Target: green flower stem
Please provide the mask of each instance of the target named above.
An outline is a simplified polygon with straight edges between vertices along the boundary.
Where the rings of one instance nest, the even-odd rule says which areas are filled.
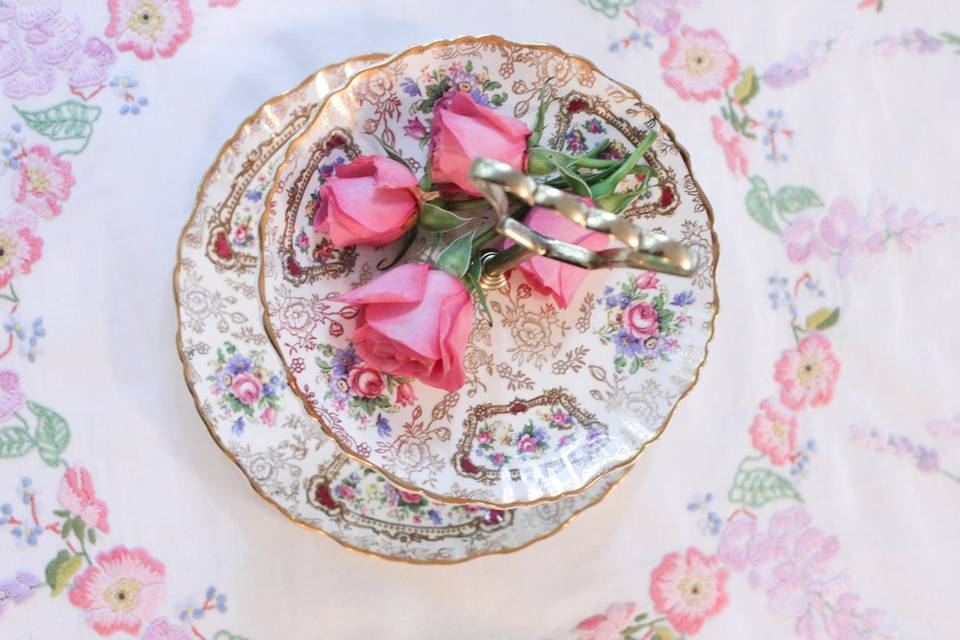
[[[609,138],[594,146],[585,156],[589,158],[598,158],[600,154],[607,150],[612,144]]]
[[[482,247],[498,235],[496,228],[496,226],[492,226],[475,238],[472,243],[472,252],[476,251]]]
[[[430,202],[449,211],[464,211],[483,207],[489,204],[484,197],[460,201],[447,201],[440,199]]]
[[[613,193],[620,181],[633,172],[638,162],[650,148],[656,136],[656,131],[650,131],[636,148],[620,166],[617,170],[600,183],[591,188],[592,196],[597,197]]]

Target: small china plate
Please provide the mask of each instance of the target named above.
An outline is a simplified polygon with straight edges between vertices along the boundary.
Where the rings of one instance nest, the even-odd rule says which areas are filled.
[[[186,380],[209,432],[227,456],[239,466],[256,492],[291,520],[324,533],[348,548],[389,559],[419,563],[454,563],[486,555],[515,551],[557,532],[574,515],[602,499],[623,474],[582,495],[555,504],[511,510],[494,510],[467,505],[441,504],[397,488],[380,474],[346,456],[307,413],[286,384],[281,361],[271,348],[263,327],[256,287],[258,264],[256,225],[271,180],[291,138],[305,126],[328,91],[358,69],[385,56],[375,54],[322,69],[291,92],[271,100],[245,122],[223,148],[204,180],[195,207],[180,239],[174,285],[179,318],[178,345]]]
[[[717,247],[711,210],[692,174],[687,155],[655,112],[635,91],[604,76],[592,63],[549,46],[516,44],[497,37],[467,37],[415,47],[357,73],[324,101],[314,119],[289,147],[275,178],[261,223],[262,267],[260,289],[266,327],[284,364],[290,384],[308,410],[349,455],[382,472],[397,485],[452,503],[463,502],[505,508],[556,500],[582,491],[611,471],[627,466],[662,432],[677,404],[694,386],[712,334],[717,305],[715,282]],[[689,245],[699,261],[692,279],[624,269],[591,271],[566,311],[531,289],[515,271],[505,287],[488,295],[494,326],[488,325],[478,307],[466,354],[467,382],[459,391],[447,392],[414,382],[416,400],[408,406],[397,403],[397,380],[387,375],[382,396],[371,399],[352,394],[346,378],[358,361],[349,341],[354,321],[349,309],[330,299],[370,280],[398,251],[397,246],[336,248],[312,223],[318,190],[338,165],[363,154],[385,154],[378,139],[395,149],[420,175],[427,156],[426,134],[434,100],[450,87],[470,92],[477,101],[532,125],[544,84],[555,98],[547,111],[543,144],[575,154],[610,136],[618,153],[629,153],[651,129],[658,135],[645,160],[657,172],[647,193],[624,214]],[[657,313],[657,325],[639,339],[626,332],[625,323],[637,307]],[[417,256],[425,247],[414,245],[408,256]]]

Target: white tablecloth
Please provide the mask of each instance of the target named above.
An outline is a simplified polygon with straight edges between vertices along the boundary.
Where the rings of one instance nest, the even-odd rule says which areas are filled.
[[[958,380],[960,289],[955,285],[960,137],[957,131],[960,7],[938,2],[836,0],[748,2],[641,0],[308,3],[291,0],[151,0],[143,8],[178,22],[151,48],[128,37],[129,1],[5,1],[0,4],[0,130],[4,132],[0,232],[18,243],[17,261],[2,264],[0,356],[0,414],[13,405],[33,423],[52,410],[67,421],[36,446],[7,441],[0,466],[0,635],[4,638],[91,638],[100,633],[73,594],[51,590],[45,570],[66,546],[52,524],[68,495],[95,487],[94,518],[104,516],[96,550],[143,548],[144,571],[162,562],[163,587],[150,637],[246,638],[635,638],[691,636],[706,638],[950,638],[960,630],[954,587],[960,564],[960,403]],[[238,123],[268,97],[289,89],[316,68],[361,52],[384,51],[463,33],[496,33],[517,41],[547,41],[591,59],[610,75],[639,89],[691,153],[697,177],[717,212],[721,313],[703,377],[667,430],[614,493],[559,534],[522,552],[446,567],[410,566],[363,557],[292,524],[262,501],[209,438],[183,382],[174,340],[176,318],[169,284],[176,243],[204,171]],[[707,40],[726,50],[757,78],[728,89],[744,106],[709,96],[699,99],[671,80],[666,54]],[[774,400],[804,384],[791,373],[804,357],[839,365],[839,376],[810,391],[788,416]],[[85,111],[90,128],[52,128],[30,114],[69,100]],[[751,470],[764,465],[779,475],[751,507],[737,490]],[[672,598],[693,570],[711,590],[684,610]],[[41,166],[54,181],[40,198],[26,192],[30,166]],[[790,434],[778,450],[769,425],[778,421]]]

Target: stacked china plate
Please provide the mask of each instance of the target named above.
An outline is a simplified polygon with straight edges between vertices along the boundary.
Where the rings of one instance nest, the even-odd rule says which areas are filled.
[[[228,140],[205,177],[179,244],[174,280],[179,319],[178,345],[187,382],[208,432],[264,499],[293,521],[326,534],[345,547],[389,559],[422,563],[450,563],[517,550],[555,533],[575,515],[600,501],[622,478],[645,447],[661,435],[679,401],[691,390],[703,364],[717,309],[715,282],[717,245],[710,208],[691,172],[688,157],[656,113],[634,90],[608,78],[591,63],[551,46],[518,44],[487,35],[414,47],[394,56],[366,55],[321,69],[291,91],[268,101]],[[522,123],[538,137],[542,158],[590,157],[603,167],[634,154],[643,159],[642,185],[617,213],[640,228],[673,238],[689,249],[697,268],[686,277],[629,268],[586,270],[569,298],[547,295],[523,269],[511,269],[491,288],[471,290],[465,344],[456,385],[385,373],[364,360],[352,339],[364,312],[340,296],[368,285],[397,264],[415,264],[452,243],[464,229],[411,232],[380,246],[342,246],[330,224],[316,224],[325,188],[359,157],[388,155],[429,186],[432,120],[440,103],[456,99]],[[456,211],[479,230],[496,223],[492,208]],[[503,239],[491,233],[479,243],[502,249]]]

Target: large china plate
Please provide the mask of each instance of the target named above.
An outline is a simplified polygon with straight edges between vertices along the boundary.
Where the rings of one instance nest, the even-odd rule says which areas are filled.
[[[692,389],[704,361],[717,309],[715,274],[718,249],[710,206],[692,175],[687,154],[657,114],[634,90],[605,76],[592,63],[551,46],[518,44],[488,35],[417,46],[361,71],[328,96],[307,128],[292,142],[277,173],[261,222],[262,267],[260,287],[266,327],[287,371],[289,383],[308,411],[350,456],[378,469],[395,484],[452,503],[476,503],[502,508],[552,501],[583,491],[611,471],[627,466],[663,431],[678,402]],[[332,297],[370,280],[397,251],[397,246],[337,248],[311,224],[318,190],[337,165],[363,154],[384,154],[380,141],[395,148],[419,174],[425,164],[432,101],[446,89],[468,91],[480,102],[532,125],[543,85],[553,96],[542,141],[553,148],[576,154],[609,136],[620,153],[629,153],[651,129],[658,135],[645,160],[657,172],[646,195],[624,213],[649,229],[659,230],[690,245],[700,262],[696,274],[690,279],[624,269],[591,271],[569,308],[561,311],[514,272],[507,285],[489,296],[493,327],[483,320],[479,305],[466,352],[467,383],[450,393],[415,382],[416,402],[400,405],[395,391],[398,381],[387,376],[382,396],[372,400],[352,393],[347,378],[357,360],[351,346],[352,314]],[[627,333],[625,324],[636,306],[657,311],[656,331],[640,340]]]
[[[453,563],[491,554],[515,551],[557,532],[572,516],[602,499],[620,477],[612,478],[587,493],[556,504],[512,510],[494,510],[467,505],[442,504],[397,488],[380,474],[346,456],[304,410],[298,398],[287,388],[280,359],[272,350],[262,324],[256,288],[259,262],[255,222],[287,144],[309,121],[323,97],[351,73],[384,55],[361,57],[323,69],[289,93],[270,100],[248,119],[224,146],[202,183],[194,210],[180,239],[174,285],[179,320],[178,345],[186,379],[204,423],[221,449],[238,465],[256,492],[294,522],[325,533],[346,547],[394,560],[423,563]]]

